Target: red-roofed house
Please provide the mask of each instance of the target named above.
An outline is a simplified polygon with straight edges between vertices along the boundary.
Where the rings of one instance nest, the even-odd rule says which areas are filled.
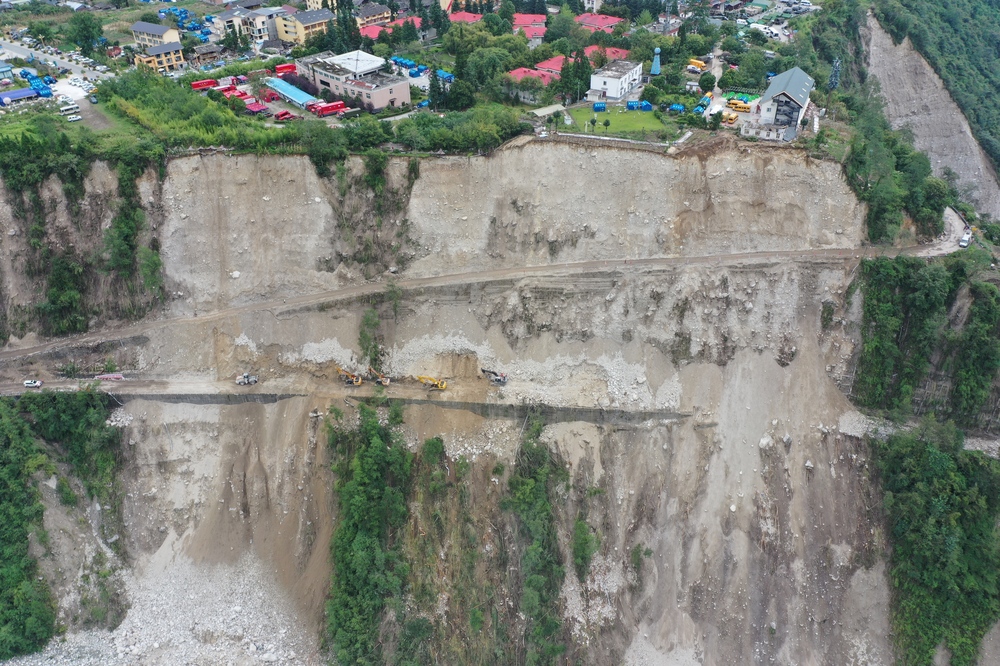
[[[387,26],[391,27],[394,26],[402,26],[406,22],[412,22],[419,32],[422,26],[422,19],[418,16],[408,16],[410,17],[400,18],[388,23]],[[622,49],[613,49],[617,51]],[[608,49],[609,53],[612,49]]]
[[[563,66],[567,59],[566,56],[561,55],[538,62],[534,67],[538,70],[555,74],[560,74]]]
[[[469,24],[476,23],[482,20],[482,15],[462,11],[452,13],[449,18],[451,22],[460,22]]]
[[[514,70],[508,73],[513,83],[508,85],[508,93],[512,92],[516,92],[522,101],[533,103],[537,101],[537,94],[540,90],[534,86],[518,85],[529,79],[539,81],[544,87],[559,79],[559,75],[539,70],[522,67]]]
[[[609,62],[614,60],[627,59],[629,54],[629,50],[612,47],[606,47],[605,51]],[[585,53],[592,62],[596,54],[602,48],[598,45],[591,45],[584,49]]]
[[[520,27],[534,26],[535,27],[544,27],[546,22],[546,14],[535,14],[513,13],[513,26],[515,30]]]
[[[386,26],[376,25],[370,25],[360,28],[359,31],[361,36],[369,38],[373,40],[377,40],[380,34]]]
[[[599,14],[593,14],[585,13],[576,17],[575,21],[590,32],[602,31],[610,34],[616,24],[623,22],[623,18],[615,17]]]
[[[523,26],[519,27],[514,27],[514,33],[516,34],[522,31],[524,32],[528,40],[529,49],[533,49],[541,45],[542,41],[547,29],[546,27],[528,26]]]

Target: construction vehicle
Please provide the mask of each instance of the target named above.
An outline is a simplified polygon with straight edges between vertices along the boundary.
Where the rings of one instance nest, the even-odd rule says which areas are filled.
[[[250,373],[244,373],[236,379],[236,385],[250,385],[257,384],[259,380],[258,376],[249,374]]]
[[[415,378],[425,385],[426,385],[432,390],[444,390],[447,388],[447,384],[445,380],[439,380],[435,378],[427,376],[419,376]]]
[[[360,386],[363,380],[361,376],[344,370],[338,367],[337,370],[340,375],[344,376],[346,385],[351,386]]]
[[[507,373],[499,373],[495,371],[484,368],[481,368],[481,372],[488,377],[493,385],[502,386],[507,383]]]
[[[380,373],[371,367],[369,367],[368,370],[369,375],[372,377],[375,384],[385,387],[389,386],[391,381],[390,377],[387,376]]]

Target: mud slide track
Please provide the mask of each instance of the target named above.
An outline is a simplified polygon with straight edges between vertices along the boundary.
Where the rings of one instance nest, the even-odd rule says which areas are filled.
[[[905,254],[927,257],[946,254],[955,250],[956,226],[960,224],[957,215],[946,215],[946,231],[944,236],[933,244],[902,249],[882,247],[782,251],[685,257],[668,257],[637,259],[614,259],[521,267],[451,274],[399,280],[398,286],[404,290],[487,283],[496,281],[521,279],[536,276],[564,276],[590,274],[634,272],[654,272],[682,266],[743,265],[788,261],[803,262],[831,262]],[[304,308],[359,298],[384,291],[385,283],[371,282],[365,284],[285,299],[261,302],[188,317],[155,319],[131,326],[57,339],[41,345],[0,351],[0,361],[12,360],[74,347],[98,344],[137,336],[149,331],[180,324],[221,320],[254,312],[269,311],[275,316]]]

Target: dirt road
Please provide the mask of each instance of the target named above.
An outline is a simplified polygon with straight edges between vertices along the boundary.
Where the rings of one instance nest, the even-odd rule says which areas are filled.
[[[635,272],[652,273],[680,266],[743,265],[781,261],[812,262],[847,261],[884,256],[892,257],[901,254],[927,257],[944,255],[958,250],[957,241],[964,227],[956,213],[947,209],[945,233],[931,244],[906,248],[870,247],[851,249],[831,249],[731,254],[694,257],[666,257],[639,259],[614,259],[534,266],[440,275],[398,280],[398,286],[404,290],[477,284],[539,276],[559,276]],[[330,290],[277,301],[267,301],[239,307],[224,309],[198,316],[154,319],[126,327],[96,331],[85,334],[56,339],[40,345],[0,351],[0,361],[18,359],[62,349],[124,339],[177,324],[218,320],[254,312],[269,311],[275,316],[305,307],[311,307],[378,293],[385,289],[384,282],[376,281],[337,290]]]

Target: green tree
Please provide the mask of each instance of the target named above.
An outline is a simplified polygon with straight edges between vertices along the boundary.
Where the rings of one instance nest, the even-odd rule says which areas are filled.
[[[710,72],[705,71],[699,78],[699,88],[704,92],[710,92],[714,90],[716,82],[716,77]]]
[[[607,135],[609,127],[611,123],[610,119],[605,118],[602,124],[605,128],[605,132]]]
[[[446,92],[435,70],[432,67],[429,82],[429,89],[428,94],[429,104],[432,109],[436,111],[444,108],[447,101]]]
[[[502,48],[480,48],[469,56],[464,75],[465,79],[480,87],[493,78],[508,70],[513,58],[509,52]],[[451,94],[455,94],[453,84]]]
[[[79,47],[82,54],[88,56],[93,53],[94,48],[99,39],[103,36],[103,25],[100,19],[92,12],[76,12],[70,19],[65,29],[67,37]]]
[[[370,366],[376,369],[380,368],[380,360],[381,355],[379,343],[379,325],[380,323],[377,311],[373,308],[369,308],[365,312],[359,327],[359,347],[361,351],[362,357]]]
[[[44,44],[51,41],[55,34],[52,24],[47,22],[39,21],[30,23],[28,27],[28,32],[35,38]]]
[[[513,17],[517,10],[516,10],[515,6],[511,0],[503,0],[497,13],[499,17],[513,24]]]
[[[458,80],[450,85],[447,97],[447,104],[449,109],[459,111],[472,107],[475,103],[475,88],[466,81]]]
[[[139,15],[138,20],[148,23],[155,24],[159,24],[161,23],[159,15],[157,12],[147,11]]]

